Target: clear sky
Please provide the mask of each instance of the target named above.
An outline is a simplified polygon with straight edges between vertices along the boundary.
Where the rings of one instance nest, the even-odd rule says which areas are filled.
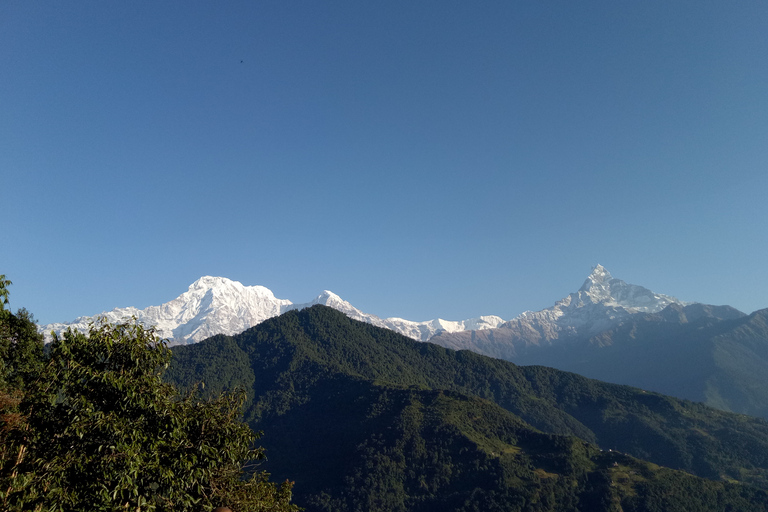
[[[145,307],[174,299],[203,274],[269,287],[277,297],[305,303],[328,288],[367,313],[421,320],[439,317],[456,320],[490,313],[509,319],[526,310],[543,309],[578,288],[597,262],[617,277],[684,300],[731,305],[746,312],[768,307],[768,4],[764,0],[726,1],[335,1],[88,1],[69,2],[5,0],[0,7],[0,272],[12,280],[10,308],[27,307],[42,324],[127,306]]]

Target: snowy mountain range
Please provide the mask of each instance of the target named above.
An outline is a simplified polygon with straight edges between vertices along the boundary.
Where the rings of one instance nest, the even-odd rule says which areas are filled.
[[[331,291],[325,290],[310,302],[295,304],[289,300],[276,298],[271,290],[262,286],[245,286],[239,282],[220,277],[203,276],[191,285],[188,290],[175,299],[159,306],[151,306],[141,310],[133,307],[117,308],[92,317],[86,316],[80,317],[71,322],[47,324],[39,328],[49,340],[51,331],[60,334],[69,327],[86,332],[89,324],[99,318],[105,318],[110,322],[117,322],[136,317],[142,324],[155,326],[160,336],[169,340],[171,345],[195,343],[217,334],[237,334],[267,319],[291,310],[322,304],[338,310],[355,319],[391,329],[418,340],[427,340],[438,332],[490,328],[502,323],[504,319],[494,316],[487,316],[461,321],[447,321],[439,319],[423,322],[415,322],[397,318],[382,319],[374,315],[364,313]]]
[[[272,291],[262,286],[249,286],[221,277],[204,276],[190,285],[188,290],[175,299],[162,305],[139,309],[131,307],[117,308],[93,317],[80,317],[71,322],[49,324],[39,328],[50,338],[50,331],[60,334],[69,327],[86,331],[90,321],[103,317],[112,323],[134,317],[144,324],[155,326],[160,336],[169,340],[171,345],[195,343],[216,334],[232,335],[243,331],[267,319],[291,310],[322,304],[341,311],[352,318],[390,329],[417,340],[427,341],[439,334],[486,331],[498,328],[518,330],[545,341],[572,333],[604,330],[633,314],[659,311],[671,304],[685,304],[672,297],[655,293],[643,287],[629,284],[614,278],[602,265],[597,265],[578,291],[557,302],[553,307],[537,312],[526,312],[506,322],[498,316],[485,316],[459,321],[437,319],[419,322],[396,318],[381,318],[361,311],[329,290],[324,291],[310,302],[297,304],[285,299],[276,298]]]

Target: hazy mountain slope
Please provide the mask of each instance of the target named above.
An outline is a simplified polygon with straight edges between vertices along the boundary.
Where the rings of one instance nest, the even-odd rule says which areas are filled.
[[[671,318],[675,312],[671,307],[666,318],[650,315],[632,320],[592,338],[585,344],[570,351],[571,359],[564,353],[556,360],[547,358],[543,353],[541,358],[559,368],[607,381],[631,384],[639,387],[701,402],[725,410],[768,418],[768,310],[762,310],[745,317],[725,320],[709,316],[690,320],[687,308],[680,309],[678,319]]]
[[[525,367],[467,352],[456,352],[427,343],[418,343],[388,330],[355,321],[329,308],[318,306],[298,312],[286,313],[232,338],[220,336],[199,345],[177,347],[168,379],[185,386],[207,373],[206,389],[220,389],[239,384],[250,390],[252,399],[246,407],[246,417],[254,427],[267,430],[281,417],[315,401],[316,388],[331,380],[359,379],[389,387],[415,386],[419,389],[444,390],[488,399],[544,432],[570,435],[674,468],[712,478],[728,478],[751,482],[768,488],[768,422],[718,411],[707,407],[623,386],[607,384],[550,368]],[[240,380],[224,386],[216,382],[218,375],[228,375],[231,368],[239,368]],[[315,428],[326,419],[316,416],[299,428]],[[354,403],[345,398],[332,407],[354,407]],[[319,407],[333,416],[331,406]],[[242,371],[248,363],[253,372]]]
[[[494,329],[437,334],[429,341],[452,349],[465,349],[522,364],[549,366],[610,382],[630,385],[704,403],[724,410],[768,418],[768,329],[764,329],[765,313],[756,312],[749,316],[729,306],[711,306],[697,303],[686,304],[613,278],[605,269],[598,265],[579,291],[546,310],[525,314]]]
[[[718,371],[707,383],[707,389],[705,393],[707,400],[716,403],[720,400],[724,400],[724,405],[737,412],[746,411],[768,418],[768,364],[768,309],[763,309],[752,314],[741,322],[734,322],[734,328],[715,336],[710,340],[714,347],[713,358]]]
[[[554,341],[544,344],[528,344],[520,337],[514,338],[515,354],[504,353],[505,358],[522,365],[545,365],[610,382],[625,384],[705,403],[724,410],[768,418],[768,329],[766,325],[766,309],[747,316],[731,307],[695,304],[686,306],[673,304],[658,313],[632,315],[612,328],[592,335]],[[467,339],[482,351],[481,340],[502,348],[508,340],[499,341],[499,329],[468,334]],[[445,338],[457,339],[456,335],[435,336],[432,341],[445,345]]]

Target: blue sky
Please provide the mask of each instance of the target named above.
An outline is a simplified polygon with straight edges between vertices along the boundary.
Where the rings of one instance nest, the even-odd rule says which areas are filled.
[[[0,11],[0,271],[12,280],[11,308],[26,307],[44,324],[130,305],[140,308],[172,300],[203,274],[269,287],[278,297],[304,303],[328,288],[368,313],[418,320],[467,318],[489,313],[510,318],[525,310],[543,309],[579,287],[594,265],[601,262],[616,277],[686,300],[731,305],[747,312],[768,306],[768,200],[768,6],[765,2],[641,1],[456,2],[440,1],[77,2],[2,2]]]

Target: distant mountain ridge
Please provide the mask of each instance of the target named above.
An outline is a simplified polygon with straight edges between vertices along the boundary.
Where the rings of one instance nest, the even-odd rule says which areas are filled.
[[[504,321],[500,317],[486,316],[460,321],[449,321],[438,319],[422,322],[417,322],[396,318],[383,319],[371,314],[364,313],[331,291],[326,290],[309,302],[296,304],[286,299],[278,299],[271,290],[262,286],[245,286],[241,283],[223,277],[203,276],[189,286],[188,290],[173,300],[158,306],[152,306],[142,309],[131,307],[118,308],[93,316],[80,317],[71,322],[47,324],[39,328],[49,339],[51,331],[59,334],[69,328],[87,330],[89,323],[104,316],[109,322],[118,322],[135,316],[144,325],[156,326],[160,336],[169,340],[171,345],[196,343],[216,334],[235,335],[270,318],[292,310],[301,309],[318,304],[329,306],[342,312],[351,318],[396,331],[412,338],[425,341],[438,332],[451,332],[468,329],[482,329],[496,327]]]
[[[557,302],[553,307],[537,312],[525,312],[507,322],[494,314],[458,321],[438,319],[419,322],[394,317],[385,319],[363,312],[331,291],[326,290],[308,303],[299,303],[277,298],[271,290],[262,286],[246,286],[223,277],[204,276],[190,285],[188,290],[175,299],[162,305],[139,309],[133,307],[119,308],[93,316],[80,317],[71,322],[48,324],[40,328],[47,336],[51,331],[60,333],[69,327],[85,330],[90,322],[102,316],[113,322],[136,316],[143,324],[156,326],[160,335],[174,344],[195,343],[217,334],[234,335],[282,313],[319,304],[337,309],[354,319],[390,329],[416,340],[427,341],[440,334],[462,333],[466,334],[498,328],[519,333],[527,339],[536,339],[543,343],[584,333],[594,334],[613,327],[633,314],[658,312],[671,304],[689,305],[671,296],[655,293],[641,286],[633,285],[614,278],[603,266],[597,264],[578,291]],[[503,347],[490,350],[465,346],[444,344],[450,348],[467,348],[498,357],[510,357],[499,352]]]
[[[598,264],[587,278],[580,289],[559,301],[552,307],[536,312],[526,312],[498,327],[505,328],[521,328],[526,325],[535,328],[539,327],[544,340],[585,332],[594,333],[600,332],[633,314],[658,312],[671,304],[689,305],[671,296],[656,293],[644,287],[627,283],[612,276],[603,266]]]
[[[593,336],[617,326],[635,315],[657,313],[671,305],[688,306],[696,303],[684,302],[670,296],[656,293],[644,287],[627,283],[612,276],[603,266],[598,264],[587,278],[579,290],[556,302],[554,306],[537,312],[528,311],[494,328],[478,332],[439,332],[429,341],[453,349],[468,349],[487,355],[515,361],[533,348],[555,344],[561,345],[575,339]]]

